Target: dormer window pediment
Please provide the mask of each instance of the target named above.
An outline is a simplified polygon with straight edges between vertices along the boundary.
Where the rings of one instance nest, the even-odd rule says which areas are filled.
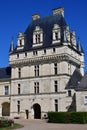
[[[33,47],[40,46],[42,45],[43,41],[43,32],[42,28],[41,28],[38,26],[37,25],[33,33]]]
[[[58,43],[60,42],[61,36],[61,30],[59,25],[58,24],[54,24],[53,31],[52,29],[53,40],[53,44]]]

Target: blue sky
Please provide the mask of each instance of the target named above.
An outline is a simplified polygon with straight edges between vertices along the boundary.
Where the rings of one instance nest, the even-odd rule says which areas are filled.
[[[32,15],[36,13],[39,13],[41,16],[42,17],[48,16],[52,14],[52,9],[56,8],[61,6],[64,7],[65,13],[65,19],[67,23],[70,27],[70,31],[75,30],[77,39],[79,37],[83,48],[85,53],[85,71],[87,71],[87,0],[0,0],[0,67],[3,67],[8,66],[9,49],[12,37],[13,37],[15,45],[16,47],[17,35],[19,31],[24,32],[31,21],[32,19]]]

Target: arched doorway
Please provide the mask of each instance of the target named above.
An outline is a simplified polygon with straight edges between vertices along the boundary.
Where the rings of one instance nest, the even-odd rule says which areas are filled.
[[[10,103],[6,102],[2,104],[2,116],[10,116]]]
[[[34,119],[41,119],[41,108],[39,104],[35,104],[33,105],[34,113]]]

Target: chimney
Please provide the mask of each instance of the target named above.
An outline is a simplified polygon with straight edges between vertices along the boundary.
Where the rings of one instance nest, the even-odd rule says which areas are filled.
[[[61,15],[64,17],[64,8],[62,7],[58,8],[51,10],[53,11],[53,15],[58,15],[56,14]]]
[[[39,19],[40,17],[40,15],[38,14],[34,14],[33,16],[32,14],[32,19],[33,21]]]

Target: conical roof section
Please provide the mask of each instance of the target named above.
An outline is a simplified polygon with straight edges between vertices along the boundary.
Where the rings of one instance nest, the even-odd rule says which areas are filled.
[[[78,85],[82,78],[82,76],[79,69],[75,69],[75,70],[72,75],[66,87],[66,89],[74,89],[78,87]]]

